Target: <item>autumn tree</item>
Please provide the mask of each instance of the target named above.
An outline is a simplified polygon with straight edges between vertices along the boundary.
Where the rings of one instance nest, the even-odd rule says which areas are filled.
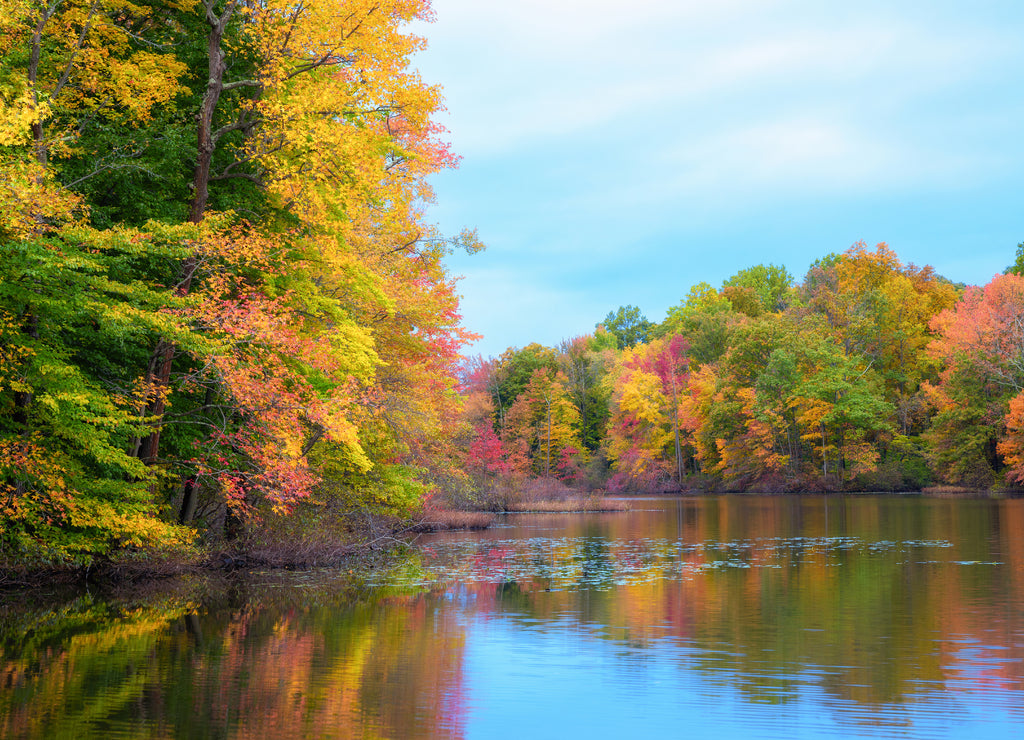
[[[696,367],[717,361],[728,349],[731,332],[744,320],[743,316],[734,311],[731,301],[707,283],[699,283],[692,287],[686,298],[678,305],[670,308],[663,322],[652,329],[651,335],[656,338],[678,334],[686,337],[690,345],[688,354]]]
[[[834,341],[840,343],[848,357],[857,354],[864,356],[881,376],[886,400],[896,406],[902,435],[921,434],[925,423],[925,403],[921,388],[922,381],[933,379],[934,371],[923,350],[932,338],[929,322],[935,314],[953,305],[957,296],[956,287],[935,274],[932,268],[903,265],[893,251],[881,243],[871,250],[859,242],[844,253],[813,267],[805,280],[803,291],[808,310],[825,318]]]
[[[681,485],[686,471],[686,449],[689,445],[688,435],[692,428],[683,410],[689,379],[689,361],[686,355],[687,342],[679,335],[656,340],[623,351],[607,381],[612,387],[612,413],[608,428],[608,454],[621,484],[648,486],[658,483],[660,478],[674,478],[677,485]]]
[[[504,434],[506,414],[528,385],[537,370],[545,369],[554,372],[558,369],[557,352],[553,349],[534,342],[522,348],[508,348],[498,359],[489,386],[495,409],[495,427],[499,434]]]
[[[534,371],[526,387],[509,410],[503,436],[510,448],[524,451],[531,461],[531,467],[534,475],[572,480],[577,477],[581,465],[585,460],[585,451],[579,436],[579,414],[566,389],[566,377],[561,373],[541,368]]]
[[[1019,393],[1008,402],[1008,410],[1003,420],[1005,425],[1005,432],[997,445],[997,453],[1002,456],[1006,468],[1005,473],[1006,480],[1013,484],[1019,485],[1024,484],[1024,394]]]
[[[480,249],[473,231],[449,239],[425,222],[430,174],[455,164],[432,117],[440,106],[440,89],[424,84],[408,63],[424,41],[404,30],[410,21],[431,18],[428,6],[418,0],[242,3],[238,0],[112,1],[29,0],[6,5],[0,17],[0,139],[5,187],[0,189],[0,235],[13,258],[4,264],[2,402],[12,413],[0,439],[12,452],[3,474],[6,528],[20,542],[45,541],[83,521],[87,507],[110,520],[74,545],[53,552],[87,556],[125,542],[170,541],[167,511],[186,524],[206,510],[207,522],[286,515],[304,502],[348,500],[362,507],[401,511],[415,505],[430,488],[461,476],[455,440],[466,437],[455,391],[459,349],[473,336],[462,329],[454,283],[443,262],[452,249]],[[75,414],[107,430],[90,441]],[[114,480],[126,487],[122,505],[109,498]],[[66,433],[72,444],[39,446]],[[51,381],[58,376],[71,384],[59,392]]]
[[[1009,272],[995,277],[985,287],[968,287],[959,303],[935,316],[931,325],[937,337],[928,347],[931,356],[942,362],[943,368],[938,382],[925,386],[936,413],[930,432],[933,463],[950,482],[987,487],[1002,468],[1004,456],[1011,462],[1011,477],[1017,481],[1017,460],[1019,456],[1019,403],[1010,401],[1024,391],[1024,278]]]

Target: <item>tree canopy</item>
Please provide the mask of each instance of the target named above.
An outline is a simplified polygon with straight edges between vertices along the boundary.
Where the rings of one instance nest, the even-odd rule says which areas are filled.
[[[621,306],[615,311],[610,312],[599,326],[616,338],[619,349],[629,348],[646,341],[652,325],[641,313],[639,308],[631,305]]]
[[[0,543],[4,557],[80,563],[113,550],[238,535],[300,511],[409,511],[437,485],[463,477],[455,440],[464,434],[456,391],[460,348],[473,336],[462,327],[454,283],[443,262],[453,248],[480,249],[474,232],[445,237],[425,220],[430,174],[457,164],[433,118],[441,106],[440,88],[424,83],[408,63],[424,41],[406,30],[411,21],[432,19],[424,0],[311,0],[301,3],[224,0],[28,0],[3,7],[0,70],[0,233],[4,255],[0,268]]]
[[[728,490],[917,489],[932,483],[972,487],[1024,485],[1022,401],[1024,351],[1019,345],[1022,279],[1012,268],[986,286],[966,288],[936,274],[932,268],[903,263],[887,244],[857,244],[817,260],[799,284],[783,266],[760,265],[740,270],[717,289],[704,281],[693,286],[659,324],[648,322],[634,305],[610,313],[596,335],[564,341],[557,350],[531,345],[530,353],[562,368],[579,418],[574,423],[588,454],[577,463],[585,468],[589,485],[630,490],[724,489]],[[614,348],[600,343],[604,331],[616,338]],[[536,446],[521,451],[529,461],[537,454]],[[506,404],[517,403],[506,385]]]

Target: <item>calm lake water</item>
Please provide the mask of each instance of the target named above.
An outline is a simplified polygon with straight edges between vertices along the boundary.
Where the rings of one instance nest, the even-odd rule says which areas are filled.
[[[1024,738],[1024,500],[953,500],[910,497],[733,497],[634,500],[631,513],[510,516],[490,531],[429,536],[386,573],[337,571],[273,574],[189,585],[145,599],[105,599],[87,592],[60,604],[4,603],[0,608],[0,737],[7,738],[615,738]]]

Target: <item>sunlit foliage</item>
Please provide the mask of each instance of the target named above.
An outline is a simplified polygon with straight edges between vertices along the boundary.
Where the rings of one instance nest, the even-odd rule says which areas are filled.
[[[418,507],[435,487],[464,478],[457,442],[467,435],[456,390],[460,348],[473,336],[462,328],[455,285],[443,262],[452,249],[480,250],[475,232],[447,238],[424,220],[432,195],[426,177],[457,162],[433,118],[441,106],[440,89],[424,83],[408,63],[425,42],[406,30],[411,21],[432,19],[423,0],[325,0],[249,3],[232,0],[129,1],[26,0],[4,4],[0,19],[0,169],[0,237],[3,249],[0,282],[0,555],[13,560],[83,561],[121,548],[175,545],[200,535],[209,540],[272,523],[302,507],[315,510],[405,513]]]

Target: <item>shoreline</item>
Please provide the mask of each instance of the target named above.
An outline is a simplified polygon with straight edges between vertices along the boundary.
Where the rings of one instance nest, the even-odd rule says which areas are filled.
[[[501,516],[535,514],[625,513],[631,510],[631,502],[659,498],[704,498],[716,496],[753,497],[809,496],[832,497],[855,496],[916,497],[940,499],[1011,499],[1024,497],[1024,491],[982,490],[937,486],[916,491],[896,492],[889,491],[773,492],[749,491],[739,492],[689,491],[646,493],[626,493],[597,496],[574,496],[559,500],[520,502],[488,510],[435,510],[423,513],[386,535],[362,543],[320,542],[300,542],[235,549],[221,548],[192,557],[159,554],[148,557],[139,552],[126,559],[104,558],[87,566],[32,566],[0,563],[0,598],[25,589],[63,588],[89,586],[131,588],[196,576],[206,578],[263,569],[273,571],[302,571],[320,568],[338,568],[357,563],[363,568],[370,561],[388,558],[395,550],[414,545],[409,536],[446,531],[479,531],[489,529]]]

